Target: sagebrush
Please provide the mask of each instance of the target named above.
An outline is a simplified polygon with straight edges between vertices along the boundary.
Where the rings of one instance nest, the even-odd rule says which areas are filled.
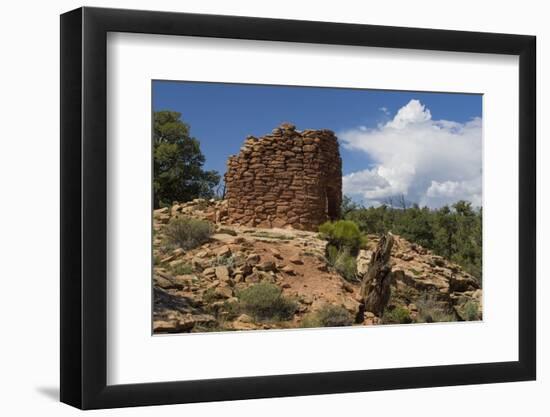
[[[208,241],[214,230],[213,225],[209,222],[189,217],[182,217],[173,219],[165,226],[164,233],[167,245],[174,247],[179,247],[185,250],[189,250],[199,246]]]
[[[288,299],[282,295],[282,291],[277,285],[268,283],[258,283],[247,288],[241,291],[237,294],[240,303],[241,309],[258,320],[270,320],[281,321],[291,319],[296,309],[296,303],[292,300]]]
[[[189,264],[184,263],[174,266],[176,267],[171,268],[172,272],[176,275],[184,275],[191,274],[193,271],[193,266]]]
[[[332,266],[343,278],[349,281],[357,281],[357,265],[356,258],[350,255],[348,249],[339,249],[333,246],[327,246],[327,260],[328,264]]]
[[[445,307],[432,296],[424,295],[415,300],[415,303],[418,309],[417,315],[415,321],[419,323],[446,322],[457,321],[454,313]]]
[[[353,324],[353,319],[350,313],[342,306],[328,304],[321,307],[319,310],[304,317],[301,324],[302,327],[310,328],[317,327],[336,327],[349,326]]]
[[[396,306],[390,309],[386,309],[383,314],[381,320],[383,324],[407,324],[412,322],[409,310],[405,307],[400,306]]]
[[[479,305],[476,301],[472,300],[468,300],[463,306],[463,311],[464,319],[467,321],[476,321],[480,319],[479,314]]]

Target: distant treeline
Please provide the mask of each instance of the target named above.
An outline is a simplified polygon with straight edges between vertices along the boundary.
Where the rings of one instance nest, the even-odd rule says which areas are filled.
[[[397,199],[397,204],[390,203],[375,207],[364,207],[355,203],[348,197],[344,196],[342,207],[342,217],[355,222],[363,233],[381,234],[390,231],[422,246],[462,266],[465,271],[473,275],[481,282],[482,276],[482,208],[472,208],[471,202],[459,201],[449,206],[444,206],[438,209],[432,209],[405,202],[404,198]]]

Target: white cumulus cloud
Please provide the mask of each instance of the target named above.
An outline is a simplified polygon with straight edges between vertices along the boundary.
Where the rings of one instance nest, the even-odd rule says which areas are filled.
[[[343,177],[344,193],[362,200],[368,205],[378,205],[390,197],[403,194],[408,201],[435,207],[453,203],[460,199],[471,201],[475,206],[481,206],[482,158],[482,125],[480,117],[465,123],[443,120],[433,120],[430,110],[417,100],[412,100],[396,112],[393,119],[386,123],[373,128],[360,127],[342,132],[338,135],[343,147],[352,151],[364,152],[374,164],[367,169],[351,173]]]

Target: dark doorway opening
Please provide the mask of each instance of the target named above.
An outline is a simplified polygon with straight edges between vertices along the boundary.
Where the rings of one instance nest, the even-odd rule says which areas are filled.
[[[326,213],[328,217],[332,222],[338,219],[340,211],[338,193],[336,189],[332,187],[327,187],[325,192],[326,196]]]

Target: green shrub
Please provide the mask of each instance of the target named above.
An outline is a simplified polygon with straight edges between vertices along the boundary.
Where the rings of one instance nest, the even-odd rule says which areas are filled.
[[[307,328],[316,327],[340,327],[352,325],[353,321],[352,317],[348,311],[344,307],[335,305],[328,305],[330,304],[322,306],[319,310],[304,317],[300,326]]]
[[[319,227],[319,232],[322,238],[328,241],[328,246],[333,246],[340,250],[347,249],[350,255],[357,256],[360,248],[366,244],[366,238],[363,237],[357,225],[353,221],[347,220],[340,220],[335,222],[326,222]]]
[[[408,269],[416,276],[420,276],[421,274],[422,273],[418,270],[411,268]]]
[[[407,324],[412,322],[409,311],[406,307],[396,306],[392,309],[388,309],[384,311],[382,318],[382,324]]]
[[[167,243],[171,246],[175,246],[180,247],[185,250],[189,250],[199,246],[208,241],[213,231],[211,223],[201,220],[188,217],[183,217],[181,218],[173,219],[165,227],[164,232]]]
[[[357,281],[357,267],[356,258],[350,255],[347,249],[340,249],[340,250],[333,246],[327,246],[327,261],[342,277],[348,281]]]
[[[424,295],[416,300],[415,303],[418,309],[416,318],[416,322],[421,323],[444,322],[449,322],[456,321],[456,317],[454,313],[445,308],[435,300],[433,296]]]
[[[466,302],[463,306],[463,315],[465,320],[468,321],[476,321],[480,319],[479,314],[479,307],[477,302],[473,300],[471,300]]]
[[[224,319],[227,320],[233,320],[238,317],[241,313],[241,309],[239,303],[237,303],[225,301],[221,310],[224,312]]]
[[[171,267],[172,272],[176,275],[187,275],[192,273],[193,272],[193,268],[191,265],[183,263],[184,264],[179,264],[172,268]]]
[[[237,295],[239,299],[242,310],[251,315],[257,320],[273,320],[277,321],[287,320],[291,318],[296,310],[296,303],[284,297],[280,288],[276,285],[268,283],[258,283],[240,291]]]

